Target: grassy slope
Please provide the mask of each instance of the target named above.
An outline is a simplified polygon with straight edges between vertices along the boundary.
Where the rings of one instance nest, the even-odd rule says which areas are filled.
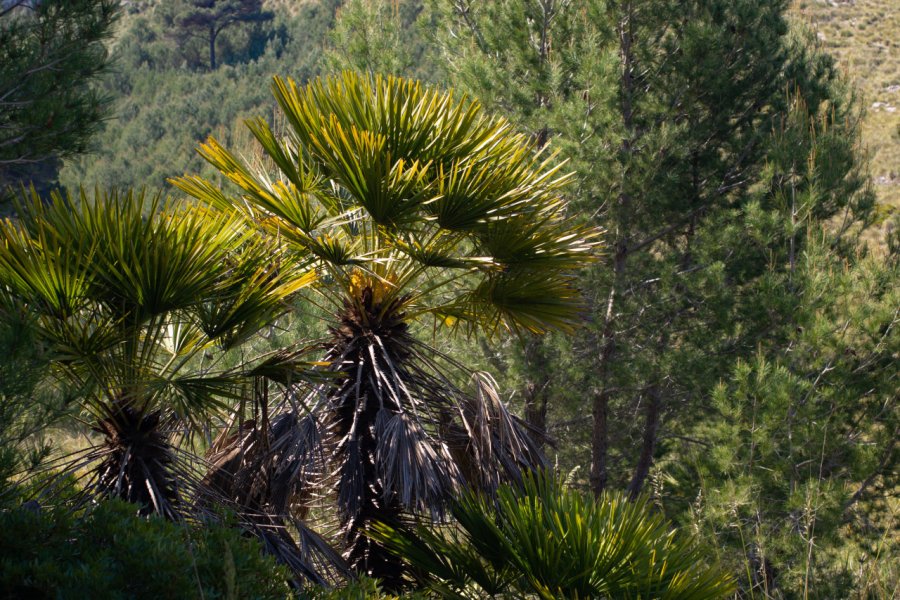
[[[900,0],[796,0],[794,8],[795,15],[811,24],[823,48],[837,58],[859,91],[866,111],[863,126],[863,142],[869,152],[873,182],[881,203],[888,207],[883,214],[900,210]]]

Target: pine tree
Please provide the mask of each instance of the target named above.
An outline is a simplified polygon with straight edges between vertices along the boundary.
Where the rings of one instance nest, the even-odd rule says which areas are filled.
[[[40,186],[55,179],[59,159],[86,151],[90,140],[106,114],[108,99],[98,92],[94,84],[109,64],[105,42],[111,34],[119,9],[118,0],[76,1],[47,0],[40,2],[4,2],[0,8],[0,188],[21,182],[26,184],[33,180]]]
[[[585,277],[592,304],[590,333],[575,341],[572,359],[582,380],[568,396],[592,402],[591,486],[597,493],[608,486],[627,487],[632,496],[642,491],[666,431],[677,436],[679,423],[702,416],[709,390],[737,356],[750,352],[764,334],[763,315],[733,313],[731,295],[735,286],[765,269],[766,256],[756,255],[752,266],[736,261],[730,245],[710,246],[706,241],[745,209],[765,165],[767,139],[789,110],[789,90],[795,90],[814,113],[827,106],[839,128],[851,109],[830,60],[811,51],[787,27],[785,1],[669,0],[571,3],[553,0],[488,2],[457,1],[436,4],[449,30],[444,42],[457,81],[489,105],[509,113],[523,129],[562,148],[579,174],[578,206],[607,230],[608,257]],[[845,209],[867,209],[871,196],[836,195],[815,213],[821,221]],[[837,165],[840,178],[849,175],[850,189],[861,186],[852,161]]]
[[[333,71],[352,69],[365,72],[409,76],[436,83],[441,80],[440,61],[434,48],[429,45],[423,30],[429,21],[421,0],[393,0],[389,2],[378,0],[350,0],[342,5],[337,13],[334,27],[330,34],[326,55],[326,67]]]
[[[758,342],[755,348],[737,361],[714,390],[708,414],[685,431],[684,440],[702,440],[702,444],[673,442],[668,465],[670,496],[694,499],[685,517],[717,538],[716,545],[735,569],[744,592],[791,597],[814,591],[821,597],[847,597],[864,585],[849,566],[849,560],[871,560],[896,551],[886,532],[890,525],[890,476],[897,468],[896,441],[900,425],[900,413],[896,404],[896,369],[891,369],[898,349],[898,293],[900,278],[896,249],[870,254],[846,233],[852,218],[823,224],[822,217],[849,200],[864,201],[870,193],[845,173],[855,159],[842,128],[833,123],[829,114],[810,114],[804,103],[795,98],[784,122],[766,144],[767,165],[761,176],[769,184],[756,188],[746,208],[721,225],[719,236],[709,236],[710,247],[727,244],[734,253],[730,273],[741,282],[733,287],[731,315],[747,329],[743,335]]]
[[[216,43],[221,33],[226,29],[238,24],[257,23],[273,20],[274,16],[272,12],[264,10],[262,0],[183,0],[177,9],[178,13],[176,21],[180,36],[201,38],[208,46],[209,68],[212,72],[217,69],[216,50]]]

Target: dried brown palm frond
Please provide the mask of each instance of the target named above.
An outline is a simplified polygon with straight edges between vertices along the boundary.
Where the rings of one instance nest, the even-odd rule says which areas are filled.
[[[521,482],[522,472],[530,472],[545,466],[543,455],[537,442],[539,432],[535,432],[521,419],[512,414],[499,397],[495,380],[488,373],[476,372],[471,376],[475,392],[464,397],[458,406],[458,421],[450,424],[444,435],[471,488],[493,493],[503,481]]]
[[[327,539],[307,526],[304,519],[310,505],[309,499],[315,482],[321,481],[326,464],[318,425],[312,415],[297,419],[296,411],[283,410],[283,405],[270,411],[266,403],[257,398],[252,409],[256,419],[242,420],[236,412],[207,452],[208,469],[202,483],[202,495],[219,506],[224,504],[233,508],[238,515],[243,528],[258,538],[265,549],[294,573],[296,585],[301,585],[304,579],[320,585],[331,584],[351,576],[350,568]]]
[[[204,485],[247,509],[290,515],[310,482],[321,479],[325,466],[319,426],[311,415],[299,419],[292,411],[271,415],[268,426],[260,426],[252,419],[241,422],[236,431],[224,430],[206,455],[211,467],[204,479]]]
[[[362,315],[347,315],[331,333],[342,341],[331,346],[342,350],[332,361],[330,369],[347,373],[344,378],[328,380],[309,392],[302,410],[285,402],[271,408],[267,435],[262,434],[258,409],[253,411],[256,419],[233,418],[230,428],[216,440],[208,457],[213,466],[205,480],[211,487],[240,503],[264,513],[306,519],[319,529],[331,530],[333,521],[321,519],[323,499],[336,500],[338,524],[335,540],[350,549],[344,557],[355,569],[376,571],[390,585],[398,585],[406,573],[366,535],[375,521],[402,527],[419,518],[442,520],[451,498],[465,488],[494,492],[502,481],[520,481],[521,473],[544,465],[544,458],[522,424],[501,402],[490,375],[467,372],[461,364],[407,335],[401,320],[390,319],[391,331],[351,333]],[[402,349],[402,363],[391,351],[395,344]],[[459,382],[469,379],[470,390],[463,389]]]
[[[278,561],[288,567],[294,575],[293,583],[298,588],[306,587],[310,583],[322,586],[334,585],[352,576],[352,572],[341,556],[326,539],[308,527],[299,519],[269,514],[248,516],[245,512],[241,525],[260,540],[264,550]]]

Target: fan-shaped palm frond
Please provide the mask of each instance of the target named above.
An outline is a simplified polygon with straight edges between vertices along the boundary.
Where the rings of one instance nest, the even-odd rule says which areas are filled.
[[[78,199],[55,196],[47,206],[34,194],[20,211],[20,220],[0,222],[0,287],[9,304],[30,311],[53,367],[82,393],[82,407],[93,418],[103,443],[70,464],[90,471],[89,492],[117,496],[139,503],[144,511],[174,516],[178,512],[180,476],[190,472],[189,467],[179,471],[170,436],[185,424],[195,425],[212,411],[225,409],[252,375],[252,366],[228,370],[199,364],[206,351],[236,346],[286,308],[285,300],[315,278],[300,267],[276,245],[247,231],[238,215],[206,207],[178,206],[132,193],[88,196],[82,192]],[[289,368],[303,369],[298,361]]]
[[[293,81],[275,80],[275,95],[291,126],[286,139],[279,140],[264,121],[256,120],[247,124],[278,171],[271,175],[263,166],[247,164],[210,138],[200,153],[241,189],[240,198],[231,197],[200,177],[186,176],[172,182],[189,194],[217,206],[243,209],[245,214],[267,230],[290,241],[315,267],[334,276],[334,285],[321,287],[341,308],[355,277],[371,277],[389,297],[405,297],[404,308],[410,315],[451,313],[476,327],[479,323],[535,331],[575,327],[581,306],[571,274],[590,259],[597,232],[580,226],[566,216],[561,191],[568,180],[553,157],[540,157],[526,137],[515,133],[506,120],[486,117],[478,104],[398,78],[371,78],[348,73],[298,87]]]
[[[284,240],[299,263],[321,274],[312,289],[331,301],[335,311],[325,358],[337,377],[315,389],[308,401],[330,468],[320,467],[337,498],[349,563],[391,585],[400,579],[397,561],[365,535],[374,521],[399,524],[409,512],[439,516],[450,494],[467,485],[496,489],[500,480],[541,464],[541,458],[520,424],[488,390],[489,379],[479,376],[468,391],[460,367],[414,339],[409,325],[431,315],[438,327],[462,325],[473,331],[573,329],[577,324],[583,302],[573,283],[576,270],[591,260],[598,232],[575,223],[567,216],[562,191],[568,179],[553,156],[543,156],[504,119],[486,117],[478,103],[407,80],[346,74],[300,85],[276,77],[273,91],[290,127],[282,139],[262,119],[247,122],[266,156],[266,164],[249,164],[210,138],[199,152],[237,187],[236,195],[194,175],[172,180],[177,187],[212,206],[239,212],[271,239]],[[294,455],[309,455],[308,449],[296,448]]]
[[[715,566],[705,566],[702,555],[685,535],[671,531],[662,516],[653,513],[644,499],[633,502],[620,495],[609,494],[597,499],[564,487],[561,483],[543,475],[526,475],[521,486],[502,486],[494,499],[473,491],[463,494],[452,509],[458,525],[443,532],[423,524],[405,531],[389,525],[377,524],[373,535],[418,569],[421,582],[445,598],[519,597],[558,598],[638,598],[704,600],[728,597],[733,591],[733,581]]]

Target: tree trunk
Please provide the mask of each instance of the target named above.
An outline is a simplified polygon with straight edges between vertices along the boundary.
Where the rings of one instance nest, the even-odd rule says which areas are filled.
[[[216,42],[218,31],[212,27],[210,28],[209,43],[210,67],[211,72],[212,71],[216,70],[217,66],[216,61]]]
[[[592,405],[592,435],[591,442],[592,458],[590,480],[591,490],[598,497],[606,487],[608,482],[608,413],[609,393],[605,389],[595,393]]]
[[[630,240],[628,223],[631,198],[627,188],[628,164],[634,152],[633,138],[635,134],[633,112],[634,80],[635,63],[632,49],[633,37],[632,29],[633,7],[630,2],[622,4],[622,12],[617,26],[620,45],[620,58],[622,65],[620,104],[623,134],[620,152],[621,177],[616,205],[611,210],[611,228],[616,236],[614,266],[614,281],[610,289],[603,326],[598,372],[600,388],[594,395],[592,406],[593,424],[591,446],[592,458],[590,482],[593,493],[599,496],[608,484],[609,402],[612,396],[611,363],[614,358],[616,346],[614,320],[614,310],[617,294],[624,290],[625,269]]]
[[[548,440],[546,429],[546,421],[548,400],[547,393],[551,378],[550,374],[547,370],[549,362],[543,347],[543,340],[536,336],[532,336],[525,342],[524,356],[526,372],[528,378],[524,387],[524,414],[525,420],[531,430],[530,433],[537,444],[542,448]]]
[[[615,278],[609,293],[600,343],[601,348],[599,357],[598,376],[600,383],[600,389],[595,391],[592,404],[591,470],[590,479],[591,490],[598,497],[606,487],[608,482],[608,472],[609,404],[612,395],[611,368],[616,346],[614,310],[617,290],[624,275],[627,249],[623,241],[617,243],[614,265]]]
[[[648,389],[642,447],[638,462],[632,479],[628,487],[628,494],[630,499],[635,500],[640,493],[651,468],[656,447],[661,405],[661,394],[657,385],[653,385]]]

